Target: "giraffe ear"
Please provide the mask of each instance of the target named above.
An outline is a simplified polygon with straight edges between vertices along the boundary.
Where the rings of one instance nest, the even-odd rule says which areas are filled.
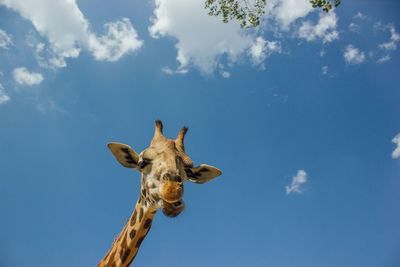
[[[124,144],[116,143],[108,143],[107,146],[118,161],[121,164],[125,167],[130,168],[136,168],[139,158],[138,154],[129,146]]]
[[[188,179],[192,182],[202,184],[207,182],[221,175],[222,173],[220,170],[214,167],[207,165],[202,164],[202,165],[193,168],[187,169],[186,168],[186,172]]]

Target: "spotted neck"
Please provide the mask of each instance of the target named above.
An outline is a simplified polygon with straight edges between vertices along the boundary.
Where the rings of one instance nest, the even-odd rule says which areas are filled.
[[[142,242],[148,233],[150,229],[154,216],[158,208],[158,206],[147,205],[148,201],[145,197],[147,191],[142,188],[139,200],[138,200],[132,215],[125,225],[125,226],[113,243],[111,248],[104,258],[96,267],[121,267],[130,266],[138,251]]]

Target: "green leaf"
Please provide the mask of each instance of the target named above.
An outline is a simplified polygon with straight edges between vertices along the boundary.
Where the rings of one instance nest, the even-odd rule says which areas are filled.
[[[208,11],[208,15],[217,17],[222,16],[223,23],[227,23],[231,20],[235,20],[239,22],[241,28],[250,28],[250,26],[255,27],[259,26],[262,17],[265,13],[265,7],[268,0],[217,0],[205,0],[205,7]],[[328,12],[332,9],[332,5],[331,0],[309,0],[313,8],[321,8],[324,12]],[[333,5],[335,7],[339,6],[342,0],[334,0]]]

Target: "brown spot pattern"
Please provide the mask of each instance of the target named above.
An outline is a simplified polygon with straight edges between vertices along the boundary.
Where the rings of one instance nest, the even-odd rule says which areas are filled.
[[[142,194],[146,197],[147,196],[147,192],[145,188],[142,189]]]
[[[137,211],[136,209],[135,209],[131,219],[130,225],[132,226],[136,223]]]
[[[130,238],[133,239],[134,238],[136,234],[136,230],[133,229],[130,233]]]
[[[143,236],[139,238],[135,246],[137,248],[139,248],[145,237],[146,236]]]
[[[149,227],[147,230],[146,234],[146,236],[148,232],[149,232],[152,225],[151,223]]]
[[[120,257],[122,259],[127,248],[126,237],[125,235],[124,239],[121,244]]]
[[[143,216],[143,208],[140,208],[139,217],[139,222],[142,220]]]
[[[131,251],[128,247],[124,252],[121,258],[122,263],[124,263],[128,257],[131,252]]]
[[[127,246],[127,237],[126,234],[123,238],[121,245],[121,246],[124,250]]]
[[[147,218],[144,224],[144,229],[146,229],[150,227],[152,223],[152,219]]]

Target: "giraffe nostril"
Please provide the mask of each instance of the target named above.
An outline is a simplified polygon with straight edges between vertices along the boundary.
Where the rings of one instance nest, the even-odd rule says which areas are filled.
[[[175,178],[176,182],[181,183],[182,182],[182,178],[178,176],[178,177]]]
[[[174,203],[171,203],[176,207],[181,205],[183,203],[180,201],[178,201]]]

